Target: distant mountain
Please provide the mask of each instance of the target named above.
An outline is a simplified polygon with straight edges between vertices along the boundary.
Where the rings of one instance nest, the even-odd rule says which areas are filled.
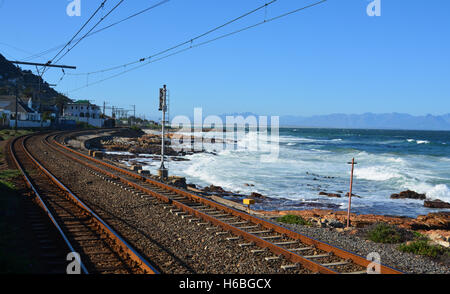
[[[341,114],[319,115],[309,117],[299,116],[280,116],[280,126],[312,127],[323,128],[338,128],[361,129],[393,129],[416,130],[450,130],[450,113],[438,116],[431,115],[419,116],[414,116],[409,114],[395,113],[378,114],[370,113],[362,114]],[[245,112],[247,113],[236,113],[219,115],[225,123],[225,116],[242,116],[245,118],[252,115],[257,116],[255,113]],[[270,117],[269,122],[270,125]]]
[[[430,130],[450,130],[450,113],[448,114],[437,116],[431,115],[419,116],[415,116],[407,114],[397,113],[390,113],[382,114],[366,113],[361,115],[355,114],[341,114],[319,115],[310,117],[290,116],[280,116],[280,125],[285,126],[323,127],[342,128],[382,129]]]
[[[0,54],[0,95],[15,95],[16,84],[17,85],[20,98],[21,97],[33,98],[34,103],[44,106],[42,107],[59,105],[61,110],[62,104],[72,101],[69,98],[50,87],[48,83],[39,76],[35,75],[29,70],[24,70],[8,61],[4,56]],[[40,85],[40,92],[39,89],[39,83]]]

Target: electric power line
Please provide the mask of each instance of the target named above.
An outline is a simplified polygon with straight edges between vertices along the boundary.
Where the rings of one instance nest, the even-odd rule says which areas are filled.
[[[272,4],[279,0],[273,0],[269,2],[250,11],[227,22],[192,38],[186,41],[180,43],[167,49],[165,49],[157,53],[147,57],[141,58],[138,60],[116,66],[96,71],[84,73],[67,74],[70,75],[76,76],[83,75],[87,75],[101,73],[114,70],[120,68],[129,66],[138,63],[142,62],[148,59],[150,59],[168,52],[178,48],[182,46],[193,42],[198,39],[203,37],[216,31],[243,18],[248,16]]]
[[[164,0],[133,14],[123,19],[113,23],[109,25],[92,32],[85,37],[89,37],[94,35],[100,32],[110,28],[123,22],[137,16],[157,7],[170,1],[171,0]],[[59,45],[41,52],[27,57],[23,60],[29,60],[44,56],[62,47],[65,44],[60,44],[62,45]],[[76,39],[73,39],[77,41],[80,39],[80,38]]]
[[[299,8],[277,16],[254,24],[240,29],[200,43],[191,46],[174,52],[156,59],[153,59],[145,63],[123,71],[114,75],[108,77],[97,81],[87,85],[68,91],[71,93],[103,82],[140,68],[147,65],[167,58],[176,55],[194,48],[202,46],[213,42],[230,36],[259,26],[293,14],[301,11],[318,5],[323,3],[328,0],[322,0],[312,4]],[[150,57],[146,59],[150,59]]]
[[[96,27],[106,18],[119,6],[124,2],[124,0],[120,0],[118,4],[112,8],[109,12],[98,21],[91,29],[76,42],[73,46],[68,49],[67,49],[66,53],[61,56],[57,61],[57,62],[60,60],[67,54],[84,39],[88,34],[92,32],[92,30]]]
[[[83,25],[75,34],[63,47],[48,63],[51,64],[58,56],[58,55],[62,53],[65,48],[71,44],[71,43],[76,37],[87,25],[100,10],[100,9],[104,7],[104,5],[107,1],[108,0],[104,0],[96,10],[90,17]],[[44,69],[45,71],[45,68]]]

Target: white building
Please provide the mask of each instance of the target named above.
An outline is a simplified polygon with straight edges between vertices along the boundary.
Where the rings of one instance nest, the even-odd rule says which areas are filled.
[[[17,101],[17,114],[18,118],[17,127],[47,127],[50,125],[50,121],[41,122],[41,114],[35,109],[33,107],[32,99],[30,98],[27,99],[28,102],[24,102],[20,97]],[[16,101],[16,96],[11,96],[6,95],[4,96],[0,96],[0,122],[5,126],[15,127]]]
[[[104,119],[101,116],[100,106],[95,105],[86,100],[79,100],[79,101],[71,103],[66,104],[63,109],[63,117],[66,119],[71,119],[80,122],[84,122],[96,127],[103,127],[104,123]]]

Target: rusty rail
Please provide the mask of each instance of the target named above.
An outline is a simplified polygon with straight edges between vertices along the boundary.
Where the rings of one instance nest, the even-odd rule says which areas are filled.
[[[27,186],[31,189],[32,193],[36,196],[39,204],[44,211],[50,219],[53,224],[71,252],[75,251],[73,246],[70,242],[67,237],[64,233],[57,221],[44,202],[41,196],[37,190],[32,183],[30,179],[20,163],[17,157],[13,147],[15,143],[18,139],[21,139],[25,136],[21,136],[13,139],[10,144],[9,149],[10,153],[14,163],[18,169],[21,173],[25,181]],[[90,274],[81,260],[79,260],[81,270],[85,274]]]
[[[51,148],[82,164],[116,179],[132,187],[155,197],[167,203],[170,203],[188,213],[203,219],[252,242],[261,247],[270,249],[273,253],[284,256],[293,262],[302,264],[306,268],[316,272],[334,274],[338,272],[279,246],[217,219],[180,202],[175,200],[121,177],[107,171],[77,158],[51,145],[55,145],[71,153],[141,181],[146,182],[167,191],[172,192],[185,197],[195,202],[199,203],[224,211],[233,215],[284,235],[321,250],[332,253],[337,256],[346,260],[350,260],[354,263],[361,266],[366,267],[372,262],[358,255],[293,231],[268,221],[223,205],[205,198],[177,188],[167,185],[163,183],[137,174],[92,157],[86,155],[61,144],[55,140],[54,136],[51,141],[53,144],[47,141],[51,135],[49,135],[44,140]],[[385,265],[380,264],[381,274],[400,274],[403,273]]]
[[[158,271],[129,244],[105,222],[76,196],[48,170],[40,163],[31,154],[27,149],[25,143],[31,136],[26,136],[22,142],[22,147],[27,157],[43,172],[44,172],[53,183],[66,193],[70,200],[83,210],[87,212],[88,215],[92,216],[92,219],[102,231],[106,233],[110,239],[114,240],[115,242],[128,257],[135,262],[136,265],[146,273],[151,274],[158,274]],[[14,152],[12,148],[10,152]],[[23,168],[21,170],[24,175]],[[43,203],[42,199],[39,200],[44,204]],[[47,213],[48,209],[46,209]]]

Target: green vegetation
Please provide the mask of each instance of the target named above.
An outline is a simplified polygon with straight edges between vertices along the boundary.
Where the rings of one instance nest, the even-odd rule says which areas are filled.
[[[96,127],[91,125],[86,122],[81,122],[77,121],[76,124],[78,128],[87,129],[96,129]]]
[[[0,191],[5,190],[15,190],[15,186],[14,183],[11,182],[12,179],[20,175],[20,172],[17,170],[4,170],[0,171]]]
[[[378,223],[373,229],[369,230],[368,234],[367,235],[368,239],[374,242],[379,243],[398,243],[402,242],[402,236],[398,230],[394,227],[388,225],[384,223]]]
[[[32,131],[31,130],[23,129],[18,129],[16,134],[13,129],[2,129],[4,130],[0,130],[0,136],[3,140],[7,140],[13,137],[25,135],[32,133]]]
[[[300,216],[292,215],[284,215],[286,216],[278,217],[276,220],[279,222],[290,224],[294,224],[310,226],[312,225],[311,223]]]
[[[138,126],[132,126],[129,128],[135,131],[139,131],[138,132],[143,130]]]
[[[431,245],[427,239],[422,237],[417,240],[409,242],[405,244],[398,245],[398,250],[405,252],[412,253],[417,255],[421,255],[435,258],[444,255],[450,256],[450,249],[437,245]]]

